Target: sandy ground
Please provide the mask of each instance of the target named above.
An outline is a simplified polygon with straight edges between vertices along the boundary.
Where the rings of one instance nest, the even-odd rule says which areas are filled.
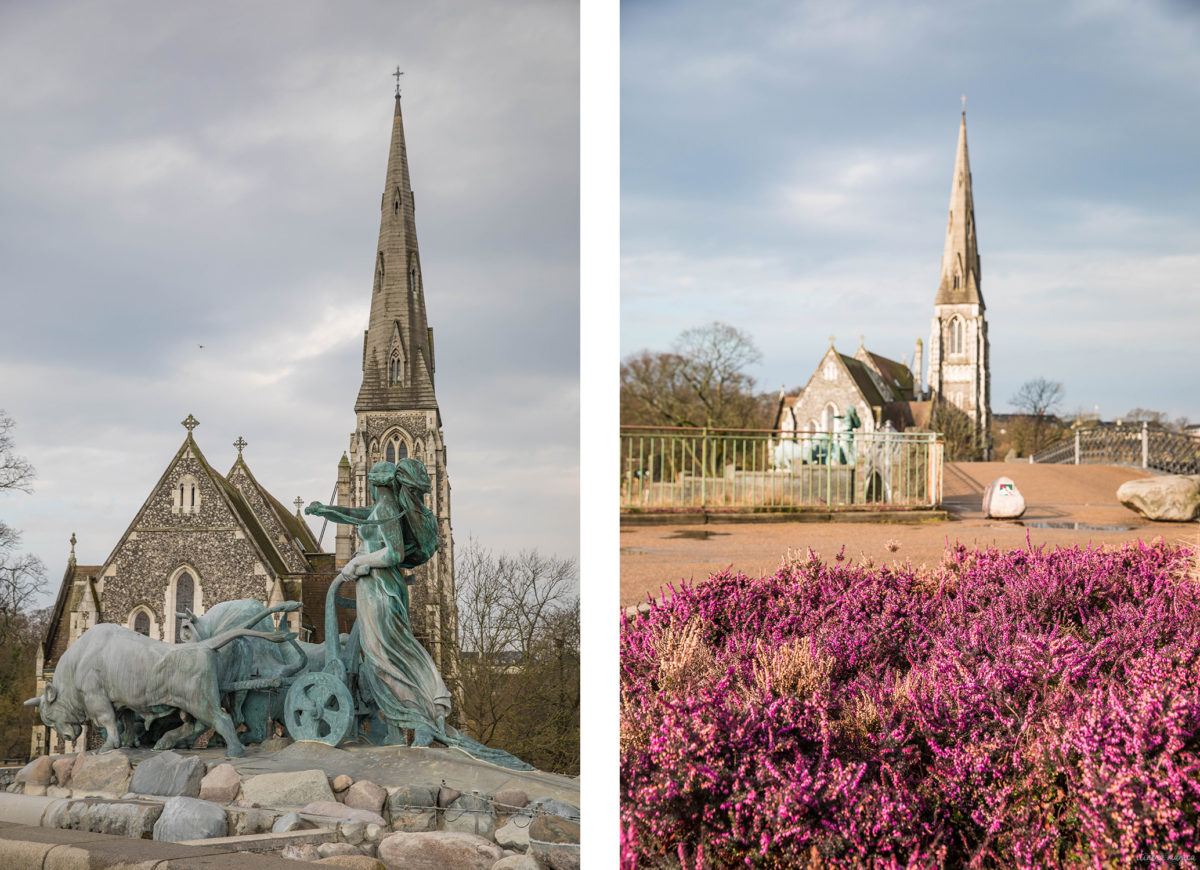
[[[1111,466],[1032,465],[1021,463],[947,463],[943,505],[951,517],[945,522],[903,523],[741,523],[697,525],[623,526],[620,533],[622,607],[657,596],[669,584],[704,578],[727,567],[755,576],[774,572],[788,548],[804,552],[809,548],[830,559],[844,546],[847,557],[859,560],[865,555],[877,564],[936,564],[948,543],[1007,549],[1026,546],[1027,538],[1034,546],[1115,543],[1161,537],[1168,541],[1195,544],[1200,538],[1200,524],[1149,522],[1119,503],[1114,493],[1124,481],[1149,476],[1140,470]],[[981,511],[982,493],[990,481],[1002,475],[1012,479],[1028,503],[1025,515],[1017,521],[988,520]]]

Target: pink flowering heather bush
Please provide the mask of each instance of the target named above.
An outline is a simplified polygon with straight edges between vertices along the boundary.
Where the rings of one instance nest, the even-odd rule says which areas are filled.
[[[1188,576],[1188,549],[1134,543],[1122,548],[998,551],[949,550],[937,570],[857,567],[810,558],[786,562],[775,575],[757,580],[729,572],[679,590],[622,626],[622,864],[626,867],[1117,867],[1191,863],[1200,848],[1200,583]]]

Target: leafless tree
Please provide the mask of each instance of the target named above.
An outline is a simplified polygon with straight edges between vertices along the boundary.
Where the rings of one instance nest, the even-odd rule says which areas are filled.
[[[670,352],[641,351],[626,358],[621,366],[621,422],[626,425],[655,425],[716,428],[754,428],[767,426],[764,400],[754,392],[755,382],[745,369],[760,362],[762,356],[750,335],[727,324],[715,322],[705,326],[686,330],[677,337]]]
[[[578,569],[574,560],[542,555],[533,549],[513,556],[495,555],[472,539],[456,551],[456,582],[458,587],[460,684],[462,692],[461,724],[463,729],[485,743],[507,750],[540,769],[572,774],[579,772],[579,618]]]
[[[947,461],[967,461],[979,459],[982,455],[982,445],[976,444],[976,434],[974,422],[970,416],[950,402],[938,395],[933,401],[931,409],[929,427],[942,436],[945,447]]]
[[[15,444],[12,433],[16,423],[0,408],[0,493],[11,491],[19,491],[30,492],[35,474],[34,469],[27,460],[14,452]]]
[[[1028,435],[1025,441],[1029,453],[1034,454],[1057,438],[1051,437],[1059,433],[1054,425],[1056,414],[1065,396],[1065,392],[1062,383],[1050,381],[1041,376],[1023,384],[1015,395],[1008,402],[1029,419]]]

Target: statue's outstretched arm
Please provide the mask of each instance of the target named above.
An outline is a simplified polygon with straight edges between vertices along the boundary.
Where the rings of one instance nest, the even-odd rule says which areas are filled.
[[[305,513],[325,517],[339,523],[357,525],[369,518],[373,507],[357,507],[327,506],[317,502],[312,502],[305,509]]]

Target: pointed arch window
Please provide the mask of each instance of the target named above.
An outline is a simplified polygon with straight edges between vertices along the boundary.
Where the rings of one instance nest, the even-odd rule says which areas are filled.
[[[403,358],[399,348],[393,348],[389,362],[389,385],[398,385],[402,383],[403,379]]]
[[[961,354],[965,352],[964,325],[962,318],[956,316],[951,321],[949,327],[949,354]]]
[[[203,613],[203,590],[195,570],[185,565],[177,569],[171,576],[167,584],[164,612],[165,618],[165,629],[169,635],[164,639],[168,642],[179,642],[182,619],[178,614],[190,610],[199,615]]]
[[[409,288],[410,292],[415,293],[417,288],[417,271],[415,266],[411,266],[409,273]]]
[[[835,427],[838,410],[836,403],[829,402],[826,406],[823,413],[823,429],[827,432],[833,432]]]
[[[407,458],[409,454],[407,444],[399,434],[393,434],[387,441],[384,452],[384,457],[385,461],[393,463],[397,462],[402,459]]]

